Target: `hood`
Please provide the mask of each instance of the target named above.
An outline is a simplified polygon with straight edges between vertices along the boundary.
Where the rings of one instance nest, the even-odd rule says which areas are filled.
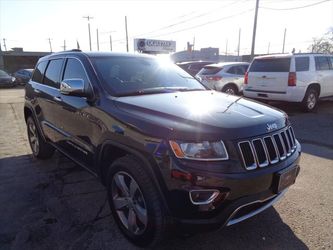
[[[286,126],[288,122],[287,115],[283,112],[247,99],[237,96],[233,96],[214,91],[193,91],[191,92],[181,92],[156,94],[136,96],[120,97],[115,100],[116,106],[123,111],[131,114],[131,124],[146,134],[162,138],[187,139],[196,140],[204,138],[208,140],[217,139],[237,139],[250,137],[265,134],[274,130],[267,131],[269,126],[272,129],[277,130]]]

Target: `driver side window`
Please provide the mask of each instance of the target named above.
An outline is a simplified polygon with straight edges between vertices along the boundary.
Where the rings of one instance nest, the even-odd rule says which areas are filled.
[[[84,69],[81,63],[77,59],[69,58],[67,61],[63,77],[63,81],[65,79],[82,79],[87,87],[88,83],[88,78]]]

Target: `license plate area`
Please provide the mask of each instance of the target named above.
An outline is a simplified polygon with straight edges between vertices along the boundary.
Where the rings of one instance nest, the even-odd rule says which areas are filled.
[[[295,167],[287,169],[282,170],[276,173],[275,174],[273,180],[273,192],[278,193],[279,193],[288,187],[295,183],[295,181],[299,171],[299,166],[295,166]]]

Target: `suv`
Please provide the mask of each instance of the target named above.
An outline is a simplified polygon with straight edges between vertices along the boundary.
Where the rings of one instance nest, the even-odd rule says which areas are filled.
[[[250,63],[243,62],[245,63],[233,62],[228,62],[226,63],[222,63],[206,65],[203,69],[200,70],[196,76],[196,78],[200,80],[203,84],[211,89],[215,89],[215,90],[224,92],[229,94],[236,95],[242,92],[243,85],[245,72],[246,72]]]
[[[244,96],[257,99],[293,102],[301,103],[305,111],[312,111],[316,109],[319,98],[333,96],[333,56],[322,54],[305,54],[300,53],[298,54],[287,54],[262,56],[254,58],[245,77],[244,88]]]
[[[276,202],[294,182],[299,172],[299,161],[301,149],[286,114],[281,111],[238,97],[208,90],[199,82],[174,64],[167,64],[153,57],[129,54],[70,51],[53,54],[42,58],[38,61],[31,80],[26,86],[24,113],[29,141],[34,156],[43,159],[51,157],[56,149],[101,179],[102,183],[106,185],[110,207],[115,220],[123,234],[138,247],[156,244],[168,233],[176,229],[182,232],[196,228],[201,230],[229,226],[256,215]]]

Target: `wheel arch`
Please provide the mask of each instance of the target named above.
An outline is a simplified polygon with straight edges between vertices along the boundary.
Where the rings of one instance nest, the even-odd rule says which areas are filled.
[[[315,82],[316,83],[313,83],[309,84],[306,91],[308,91],[310,89],[316,89],[318,92],[318,97],[319,97],[321,92],[321,88],[320,84]]]
[[[142,153],[125,145],[109,140],[106,140],[100,147],[98,155],[96,164],[97,168],[97,172],[100,177],[102,184],[106,185],[107,172],[110,166],[115,160],[119,158],[127,155],[131,155],[137,158],[143,165],[146,171],[151,178],[154,184],[161,196],[164,205],[168,212],[170,211],[167,202],[167,194],[166,196],[167,189],[165,185],[162,180],[162,175],[159,171],[158,166],[154,163],[146,156]],[[110,151],[114,152],[111,155]]]

